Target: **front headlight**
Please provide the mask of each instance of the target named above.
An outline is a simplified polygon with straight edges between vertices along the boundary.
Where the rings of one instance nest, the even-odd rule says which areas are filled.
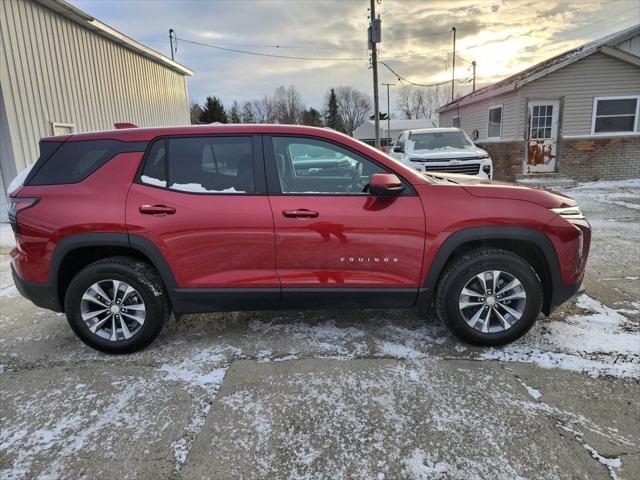
[[[575,206],[571,207],[554,208],[550,210],[565,218],[570,219],[583,219],[585,218],[581,211],[580,206]]]

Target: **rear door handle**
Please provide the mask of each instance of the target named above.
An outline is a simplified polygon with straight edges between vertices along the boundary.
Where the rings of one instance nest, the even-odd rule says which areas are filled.
[[[140,213],[142,214],[159,216],[170,215],[175,214],[176,210],[175,208],[163,205],[141,205],[139,208]]]
[[[290,218],[316,218],[319,216],[319,212],[313,211],[306,209],[299,209],[295,210],[283,210],[282,212],[283,216]]]

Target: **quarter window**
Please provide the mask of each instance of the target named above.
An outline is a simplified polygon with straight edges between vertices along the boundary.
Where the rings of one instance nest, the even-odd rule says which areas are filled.
[[[370,176],[374,173],[386,172],[382,167],[363,157],[339,146],[328,142],[307,138],[285,137],[273,137],[273,146],[278,177],[282,193],[297,194],[361,194],[366,193]]]
[[[162,187],[167,187],[173,190],[198,193],[214,193],[237,194],[254,193],[254,175],[252,137],[182,137],[156,141],[149,152],[140,180],[145,184]]]
[[[497,106],[489,109],[488,124],[488,131],[487,138],[501,138],[502,114],[503,109],[502,106]]]
[[[592,125],[592,133],[618,133],[633,132],[637,129],[638,111],[638,106],[640,97],[635,96],[633,97],[618,97],[614,98],[606,97],[595,97],[594,102]]]

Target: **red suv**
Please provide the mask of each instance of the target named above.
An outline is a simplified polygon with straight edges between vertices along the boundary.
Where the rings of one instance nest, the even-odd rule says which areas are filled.
[[[46,138],[40,142],[41,156],[20,187],[10,193],[10,215],[18,246],[11,252],[13,276],[20,292],[39,306],[65,313],[72,328],[87,345],[110,353],[129,352],[146,346],[156,337],[172,311],[177,315],[200,312],[246,310],[374,308],[426,308],[434,301],[438,315],[458,337],[478,345],[500,345],[520,337],[531,327],[541,310],[546,314],[579,292],[590,242],[590,227],[573,200],[554,193],[460,175],[423,175],[361,142],[328,129],[278,125],[209,125],[173,128],[137,128]]]

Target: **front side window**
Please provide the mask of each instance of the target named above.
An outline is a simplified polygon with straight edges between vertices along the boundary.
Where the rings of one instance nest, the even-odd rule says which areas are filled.
[[[617,133],[634,132],[637,127],[639,97],[634,97],[604,98],[595,98],[592,125],[592,133]]]
[[[339,146],[325,141],[307,138],[285,137],[272,137],[273,146],[278,177],[282,193],[299,194],[359,194],[366,193],[370,176],[374,173],[381,173],[386,172],[382,167],[363,157]]]
[[[156,141],[149,152],[140,178],[141,182],[152,186],[167,187],[173,190],[196,193],[215,193],[238,194],[254,193],[254,175],[252,137],[182,137]]]
[[[488,131],[487,138],[501,138],[502,114],[502,106],[498,106],[489,109],[488,122]]]

